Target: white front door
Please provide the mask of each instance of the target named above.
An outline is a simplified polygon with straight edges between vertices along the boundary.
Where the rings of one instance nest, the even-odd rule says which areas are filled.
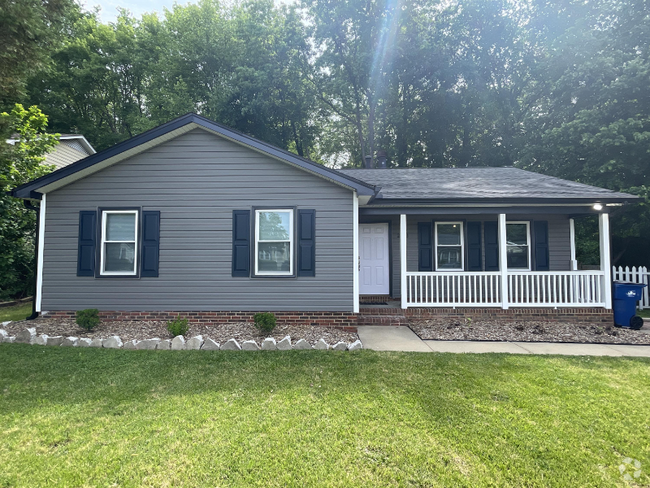
[[[374,224],[359,224],[359,234],[360,278],[359,294],[363,295],[389,295],[389,229],[387,223],[378,223]]]

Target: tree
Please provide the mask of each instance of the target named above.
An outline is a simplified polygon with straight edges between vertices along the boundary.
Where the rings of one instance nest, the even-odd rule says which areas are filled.
[[[35,105],[25,110],[21,104],[16,104],[12,111],[0,113],[0,137],[4,140],[15,134],[19,140],[14,144],[0,144],[0,299],[25,296],[32,291],[34,267],[34,239],[36,218],[33,211],[27,210],[21,201],[8,195],[11,189],[50,172],[55,167],[43,164],[46,153],[52,150],[58,143],[58,134],[46,134],[47,118]]]
[[[12,103],[24,95],[24,85],[30,76],[48,67],[50,54],[58,47],[69,23],[78,13],[78,7],[73,0],[13,0],[0,3],[0,52],[0,109],[9,107]]]

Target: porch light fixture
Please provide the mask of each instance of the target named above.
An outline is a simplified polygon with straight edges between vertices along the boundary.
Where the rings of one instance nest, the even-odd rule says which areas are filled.
[[[602,204],[598,203],[597,203],[593,205],[593,209],[597,211],[599,211],[603,209],[603,208]]]

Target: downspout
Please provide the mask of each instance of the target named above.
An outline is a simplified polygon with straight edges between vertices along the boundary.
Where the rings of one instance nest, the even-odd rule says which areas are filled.
[[[32,210],[36,212],[36,229],[35,233],[34,266],[34,295],[32,301],[32,314],[25,320],[33,320],[37,318],[39,314],[36,310],[36,295],[37,287],[38,265],[38,245],[39,239],[40,217],[40,207],[36,207],[31,204],[28,200],[24,200],[24,205],[27,209]]]

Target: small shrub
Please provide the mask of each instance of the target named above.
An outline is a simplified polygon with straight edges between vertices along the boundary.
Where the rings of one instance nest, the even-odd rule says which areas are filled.
[[[174,337],[187,334],[189,327],[187,318],[181,318],[179,315],[177,318],[167,323],[167,328],[170,334]]]
[[[274,329],[276,325],[276,316],[272,313],[256,313],[254,316],[254,324],[257,329],[266,334],[270,333]]]
[[[90,331],[100,323],[100,320],[98,314],[98,309],[84,309],[76,312],[76,322],[79,326],[88,331]]]

